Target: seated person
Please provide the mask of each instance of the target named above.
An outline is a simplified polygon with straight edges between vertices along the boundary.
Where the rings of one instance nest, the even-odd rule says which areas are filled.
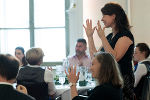
[[[41,48],[32,48],[28,50],[26,54],[26,59],[29,64],[26,66],[21,68],[19,71],[17,79],[17,84],[20,84],[26,87],[27,89],[28,94],[36,98],[36,100],[49,100],[49,96],[51,96],[53,98],[55,96],[56,92],[55,86],[53,80],[53,75],[51,71],[52,70],[47,69],[44,69],[39,66],[42,64],[43,60],[44,54]]]
[[[15,50],[15,56],[20,60],[21,66],[26,66],[27,64],[27,63],[24,52],[25,52],[23,47],[16,47]]]
[[[94,59],[93,57],[92,66],[89,68],[91,69],[92,77],[97,79],[99,85],[94,88],[91,94],[87,99],[88,100],[122,100],[122,94],[123,80],[120,74],[120,73],[117,62],[115,60],[113,56],[108,53],[96,53]],[[82,97],[78,96],[76,85],[77,82],[79,78],[79,71],[77,75],[76,74],[76,65],[74,69],[72,65],[71,69],[68,69],[68,73],[65,71],[66,74],[70,83],[69,83],[70,85],[72,100],[82,100]]]
[[[82,39],[78,39],[76,45],[75,50],[76,54],[71,57],[68,57],[69,62],[70,66],[76,65],[77,66],[83,66],[90,67],[91,65],[91,61],[90,57],[86,54],[87,45],[86,40],[81,38]]]
[[[150,54],[150,50],[147,44],[145,43],[138,43],[135,48],[134,51],[133,60],[138,62],[137,68],[134,74],[135,76],[135,83],[134,83],[136,98],[137,96],[137,100],[141,100],[139,98],[141,97],[142,91],[143,87],[142,89],[144,82],[144,78],[146,77],[147,73],[148,72],[146,67],[144,63],[145,62],[147,61],[150,62],[150,58],[149,60],[148,58]]]
[[[19,92],[13,88],[12,84],[15,82],[17,74],[18,74],[19,67],[19,63],[18,59],[17,59],[10,55],[6,55],[0,54],[0,100],[36,100],[30,96],[27,95],[23,93]]]

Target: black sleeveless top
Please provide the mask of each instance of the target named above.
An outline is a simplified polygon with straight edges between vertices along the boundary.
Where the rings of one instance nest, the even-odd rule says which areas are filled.
[[[126,36],[130,38],[130,39],[133,43],[133,44],[130,45],[127,51],[123,57],[118,61],[119,67],[120,65],[120,70],[122,74],[122,75],[126,75],[130,73],[133,73],[132,68],[132,60],[134,47],[134,38],[131,32],[129,31],[125,31],[122,33],[117,33],[112,39],[113,34],[111,33],[106,37],[109,43],[113,49],[114,49],[117,42],[119,38],[124,37],[122,36]],[[104,52],[105,51],[103,47],[102,49],[100,50]]]

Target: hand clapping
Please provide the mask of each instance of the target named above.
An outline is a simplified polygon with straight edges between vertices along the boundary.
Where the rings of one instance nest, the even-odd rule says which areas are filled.
[[[104,33],[106,27],[103,27],[103,30],[100,24],[100,21],[98,20],[96,29],[97,31],[97,33],[100,38],[106,35]]]
[[[84,28],[86,32],[87,37],[92,37],[93,36],[93,34],[96,27],[92,28],[92,20],[90,20],[88,19],[86,20],[86,26],[85,25],[83,25]],[[87,26],[87,27],[86,27]]]
[[[92,37],[96,28],[97,32],[97,33],[100,38],[106,35],[104,33],[105,29],[105,26],[102,30],[101,24],[100,26],[100,21],[98,20],[97,24],[98,25],[92,28],[92,20],[87,19],[86,22],[86,27],[84,24],[83,26],[85,30],[87,37]]]

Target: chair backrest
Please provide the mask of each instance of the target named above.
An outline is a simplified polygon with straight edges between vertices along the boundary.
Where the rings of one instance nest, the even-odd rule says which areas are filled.
[[[147,71],[147,72],[144,82],[142,92],[142,100],[150,100],[150,61],[144,61],[146,62],[141,62],[146,65]]]
[[[19,71],[19,73],[17,77],[17,84],[20,84],[26,87],[29,95],[33,96],[36,100],[48,100],[48,84],[45,82],[44,77],[45,73],[45,69],[43,69],[39,67],[36,68],[28,66],[26,66],[22,68]]]
[[[20,84],[25,86],[27,89],[28,94],[32,96],[37,100],[49,100],[48,89],[48,84],[44,83],[31,83],[33,84],[29,83],[31,84],[25,82],[21,82]]]

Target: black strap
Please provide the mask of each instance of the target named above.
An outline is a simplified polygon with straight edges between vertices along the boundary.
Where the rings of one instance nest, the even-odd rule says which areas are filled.
[[[145,76],[150,76],[150,61],[146,61],[142,62],[143,65],[144,63],[147,69],[147,75]]]
[[[150,100],[150,61],[145,61],[141,63],[145,64],[146,68],[147,68],[147,72],[143,86],[141,98],[140,100]]]

